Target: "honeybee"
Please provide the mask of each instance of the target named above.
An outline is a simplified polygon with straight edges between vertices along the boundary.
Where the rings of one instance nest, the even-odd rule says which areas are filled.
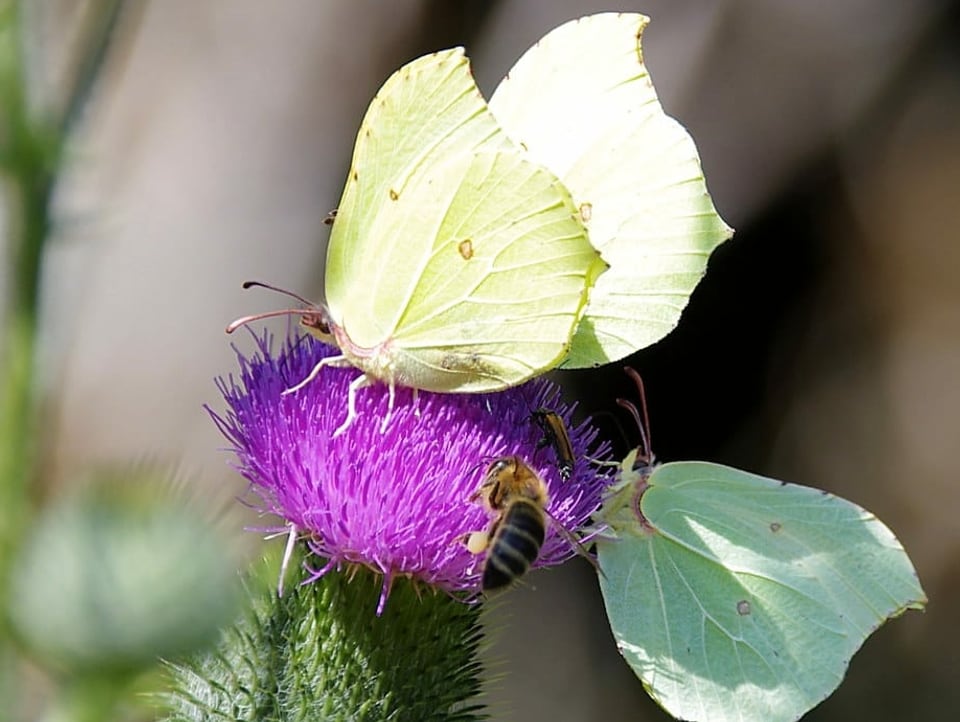
[[[548,516],[560,534],[581,554],[595,564],[575,536],[563,527],[547,510],[549,499],[547,487],[536,471],[517,455],[499,457],[489,464],[480,487],[469,499],[475,501],[482,498],[484,505],[497,514],[487,530],[467,534],[466,541],[468,550],[475,554],[486,552],[481,583],[482,591],[487,592],[508,586],[525,573],[537,558],[545,538]]]
[[[540,408],[532,412],[531,417],[532,421],[537,424],[543,433],[543,437],[537,444],[538,449],[549,445],[553,448],[560,478],[564,481],[568,481],[574,468],[575,458],[570,438],[562,418],[555,412],[546,408]]]

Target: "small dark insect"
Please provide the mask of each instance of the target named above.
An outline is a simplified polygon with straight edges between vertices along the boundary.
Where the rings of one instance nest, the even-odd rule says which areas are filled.
[[[556,457],[556,462],[559,474],[563,481],[569,480],[575,464],[575,458],[568,432],[562,418],[554,411],[544,408],[540,408],[531,413],[531,420],[543,431],[543,436],[537,443],[537,449],[550,445],[553,449]]]

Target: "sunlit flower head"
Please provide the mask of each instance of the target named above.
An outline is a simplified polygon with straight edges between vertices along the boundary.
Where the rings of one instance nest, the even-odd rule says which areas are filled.
[[[305,336],[290,340],[275,354],[269,335],[257,338],[258,351],[248,358],[238,352],[240,374],[217,381],[228,407],[224,414],[210,413],[236,453],[238,470],[249,482],[256,497],[255,506],[295,526],[321,564],[311,572],[310,582],[335,568],[358,563],[384,575],[384,582],[378,612],[382,611],[393,578],[406,575],[466,599],[477,596],[484,556],[472,554],[463,543],[464,535],[489,528],[492,513],[469,497],[479,488],[487,464],[496,457],[517,454],[539,473],[549,490],[549,512],[567,531],[583,530],[598,507],[612,470],[590,461],[606,457],[606,447],[595,445],[597,433],[588,423],[572,426],[572,408],[559,400],[559,388],[542,378],[503,392],[484,394],[437,394],[398,389],[395,407],[385,430],[380,433],[388,398],[386,385],[376,384],[357,393],[358,416],[346,431],[334,439],[333,433],[346,417],[348,384],[360,373],[356,369],[325,367],[316,379],[290,395],[282,393],[305,378],[318,361],[336,350]],[[566,421],[577,462],[568,481],[561,480],[552,447],[539,445],[544,433],[531,419],[532,409],[550,408]],[[535,568],[556,565],[576,553],[550,522]]]

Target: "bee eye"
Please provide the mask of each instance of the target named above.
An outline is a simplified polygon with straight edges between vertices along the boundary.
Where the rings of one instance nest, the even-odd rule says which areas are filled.
[[[491,465],[490,470],[491,474],[499,474],[508,468],[509,462],[507,458],[502,458],[497,460]]]

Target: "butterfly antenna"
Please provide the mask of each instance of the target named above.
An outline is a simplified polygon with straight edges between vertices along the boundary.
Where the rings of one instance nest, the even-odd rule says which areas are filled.
[[[652,463],[654,458],[651,443],[649,419],[646,401],[644,384],[640,375],[636,370],[630,367],[624,367],[624,371],[634,382],[637,387],[642,411],[642,417],[635,404],[623,399],[617,399],[618,404],[629,411],[635,420],[639,430],[642,448],[644,452],[642,456],[648,463]]]
[[[290,297],[310,307],[314,307],[316,304],[291,291],[274,286],[273,285],[258,281],[246,281],[242,284],[242,288],[245,290],[255,287],[261,287]]]
[[[286,309],[270,311],[243,317],[235,320],[228,325],[225,330],[227,334],[231,334],[239,328],[252,322],[274,317],[288,315],[314,316],[318,315],[316,309],[310,308],[308,309],[299,308],[295,309]]]
[[[250,280],[243,283],[241,287],[245,290],[254,287],[261,287],[284,295],[302,303],[307,308],[276,310],[243,317],[232,322],[226,328],[226,333],[231,334],[239,328],[252,322],[279,316],[299,315],[306,319],[310,318],[319,323],[311,324],[304,319],[305,325],[315,325],[320,329],[320,322],[325,320],[322,308],[296,293],[263,282]]]

